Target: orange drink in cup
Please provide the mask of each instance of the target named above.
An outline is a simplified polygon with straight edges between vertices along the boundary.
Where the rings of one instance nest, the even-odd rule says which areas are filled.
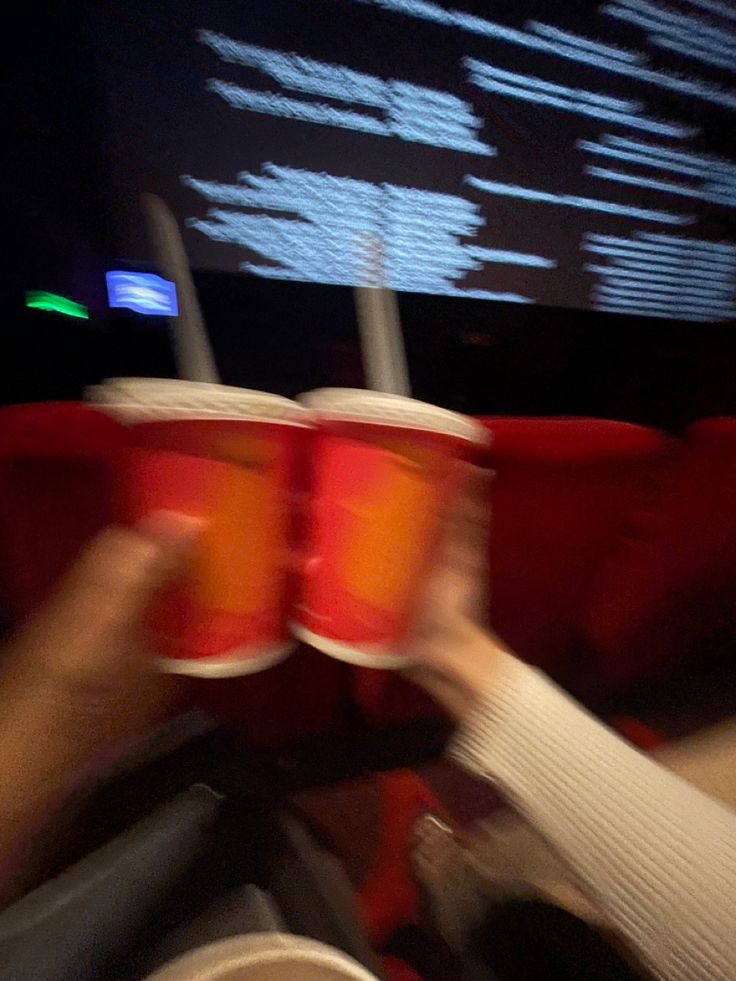
[[[291,626],[295,636],[333,657],[366,667],[399,668],[409,663],[401,650],[437,546],[442,515],[458,488],[458,462],[479,460],[489,436],[480,424],[461,415],[408,398],[365,390],[325,389],[303,395],[299,400],[314,413],[316,424],[311,463],[312,484],[306,524],[306,558],[299,597]]]
[[[151,609],[148,624],[148,643],[168,671],[205,677],[233,676],[262,670],[287,656],[293,647],[287,625],[292,583],[289,554],[292,547],[292,498],[298,455],[304,452],[311,425],[309,412],[297,403],[275,395],[207,383],[157,379],[114,379],[90,391],[91,398],[129,426],[129,444],[120,457],[119,492],[123,519],[133,522],[159,510],[174,510],[203,519],[203,528],[185,578],[164,592]]]

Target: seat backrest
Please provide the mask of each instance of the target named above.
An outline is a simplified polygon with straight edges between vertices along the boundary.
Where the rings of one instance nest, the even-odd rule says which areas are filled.
[[[736,630],[736,419],[721,418],[700,421],[691,426],[673,454],[665,478],[648,504],[635,510],[615,549],[596,571],[585,613],[584,628],[594,660],[591,666],[597,682],[608,687],[622,686],[649,676],[667,673],[722,632]]]
[[[113,455],[123,438],[122,426],[88,406],[78,403],[42,403],[8,407],[0,410],[0,593],[11,622],[24,618],[38,606],[52,585],[86,542],[111,519],[112,483],[114,478]]]
[[[614,546],[633,508],[648,495],[673,441],[660,431],[627,423],[585,418],[536,418],[486,417],[480,419],[492,435],[491,461],[496,474],[489,489],[489,506],[492,510],[489,562],[491,578],[490,619],[495,631],[522,657],[564,681],[571,668],[570,653],[579,640],[581,613],[593,576],[602,560]],[[368,721],[382,726],[428,713],[428,701],[400,680],[376,672],[357,670],[354,682],[355,695]]]
[[[650,493],[652,480],[671,441],[659,431],[627,423],[585,418],[485,418],[483,422],[493,434],[492,460],[497,474],[491,490],[493,514],[490,554],[491,588],[491,619],[495,630],[520,656],[554,674],[564,672],[564,661],[579,635],[580,612],[595,572],[616,541],[632,510]]]

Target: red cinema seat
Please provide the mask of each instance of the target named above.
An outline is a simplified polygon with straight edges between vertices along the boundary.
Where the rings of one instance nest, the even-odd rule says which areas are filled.
[[[673,441],[662,432],[628,423],[582,418],[521,418],[485,417],[481,420],[494,436],[491,456],[496,475],[490,489],[493,512],[490,546],[491,594],[491,621],[496,632],[524,659],[539,666],[564,681],[571,667],[570,656],[581,637],[580,622],[590,584],[601,561],[613,547],[633,508],[647,495]],[[386,725],[428,713],[426,699],[400,679],[381,672],[357,669],[354,679],[355,696],[368,723]]]
[[[9,619],[14,622],[25,617],[37,607],[51,586],[89,538],[109,521],[113,472],[112,455],[122,440],[123,430],[120,425],[86,405],[71,403],[42,403],[7,407],[0,410],[0,592]]]
[[[690,426],[673,456],[667,477],[650,506],[637,509],[617,548],[601,566],[595,578],[585,613],[585,629],[593,660],[591,668],[598,683],[611,689],[646,677],[665,674],[726,631],[736,631],[736,419],[722,418],[701,421]]]
[[[491,619],[495,630],[520,656],[555,675],[564,674],[565,659],[578,640],[581,614],[594,573],[616,542],[631,513],[651,492],[652,482],[673,443],[663,432],[627,423],[584,418],[486,418],[482,421],[493,433],[492,457],[497,476],[492,487],[493,518],[490,551],[491,589]]]

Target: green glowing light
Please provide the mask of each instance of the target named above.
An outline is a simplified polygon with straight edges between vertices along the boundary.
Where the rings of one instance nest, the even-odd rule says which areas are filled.
[[[58,313],[64,316],[82,319],[89,319],[88,309],[83,305],[67,298],[45,291],[28,291],[25,296],[25,304],[27,308],[42,310]]]

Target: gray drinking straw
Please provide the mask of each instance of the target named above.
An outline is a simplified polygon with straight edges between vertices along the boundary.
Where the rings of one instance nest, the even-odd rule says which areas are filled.
[[[370,237],[367,242],[367,273],[368,285],[355,286],[354,295],[366,381],[368,389],[403,396],[410,396],[411,391],[396,294],[384,285],[383,251],[377,238]]]
[[[155,259],[163,275],[175,284],[178,298],[178,315],[173,324],[175,351],[179,378],[186,380],[213,383],[219,383],[220,379],[191,273],[189,263],[176,220],[165,202],[156,195],[148,193],[141,196],[141,203],[153,245]]]

